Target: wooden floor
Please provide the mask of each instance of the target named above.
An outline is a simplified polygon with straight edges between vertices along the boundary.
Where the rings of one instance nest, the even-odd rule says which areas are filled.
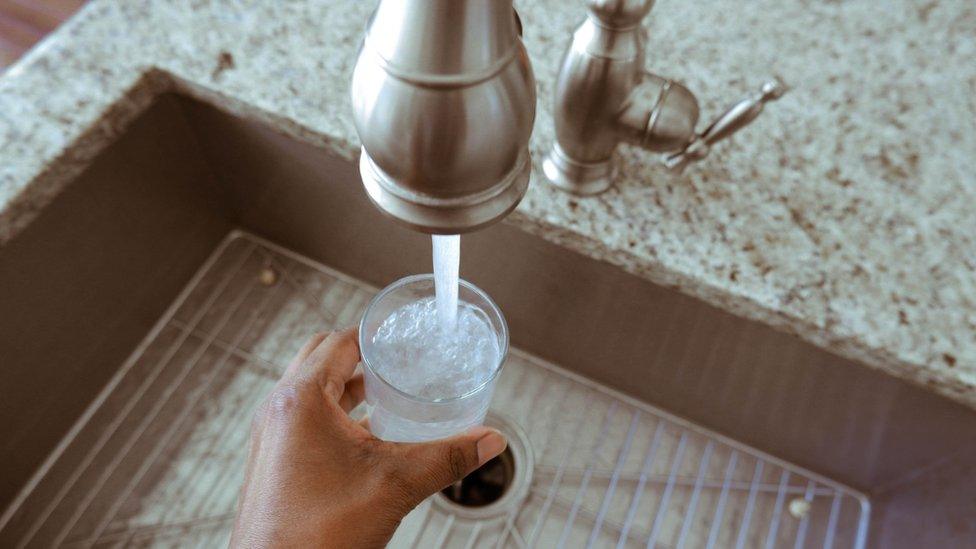
[[[11,64],[36,43],[79,9],[87,0],[0,0],[0,70]]]

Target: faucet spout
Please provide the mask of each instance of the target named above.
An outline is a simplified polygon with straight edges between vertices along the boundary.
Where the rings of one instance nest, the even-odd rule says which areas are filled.
[[[518,204],[527,189],[531,163],[527,146],[535,116],[535,83],[529,59],[521,40],[520,23],[509,0],[381,0],[371,19],[354,70],[351,92],[355,123],[362,143],[360,170],[367,193],[377,208],[413,229],[431,234],[456,234],[474,230],[502,219]]]

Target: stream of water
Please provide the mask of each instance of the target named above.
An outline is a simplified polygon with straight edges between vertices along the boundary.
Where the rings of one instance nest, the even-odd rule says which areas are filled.
[[[433,267],[435,283],[436,306],[440,327],[447,333],[453,332],[457,326],[458,294],[460,254],[460,235],[432,235]]]

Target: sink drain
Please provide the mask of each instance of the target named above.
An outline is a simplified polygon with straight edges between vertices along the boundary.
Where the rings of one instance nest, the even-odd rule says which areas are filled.
[[[462,480],[443,490],[441,494],[456,504],[467,507],[481,507],[493,503],[502,497],[509,488],[514,477],[515,467],[513,453],[507,448],[502,454],[494,458]]]
[[[475,519],[490,517],[506,513],[521,502],[527,495],[534,466],[534,457],[526,435],[516,423],[502,416],[492,413],[486,418],[485,425],[498,429],[508,439],[508,446],[504,452],[470,474],[461,481],[445,489],[433,498],[435,504],[446,512],[465,518]]]

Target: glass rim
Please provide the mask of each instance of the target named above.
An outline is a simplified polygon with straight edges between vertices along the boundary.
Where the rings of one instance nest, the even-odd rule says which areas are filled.
[[[358,339],[361,360],[364,366],[373,376],[398,394],[412,401],[426,403],[445,404],[463,400],[483,390],[495,380],[501,371],[507,357],[509,346],[509,338],[507,322],[499,307],[487,293],[469,281],[459,278],[459,286],[463,286],[472,291],[484,300],[500,321],[501,329],[499,340],[499,354],[498,363],[489,377],[476,387],[460,395],[448,398],[428,399],[414,395],[402,390],[383,377],[370,363],[365,351],[366,347],[364,337],[366,320],[370,313],[381,300],[392,292],[409,284],[429,279],[433,283],[434,273],[426,273],[406,276],[395,281],[383,289],[370,300],[363,314],[359,324]],[[479,309],[483,308],[472,304]]]

